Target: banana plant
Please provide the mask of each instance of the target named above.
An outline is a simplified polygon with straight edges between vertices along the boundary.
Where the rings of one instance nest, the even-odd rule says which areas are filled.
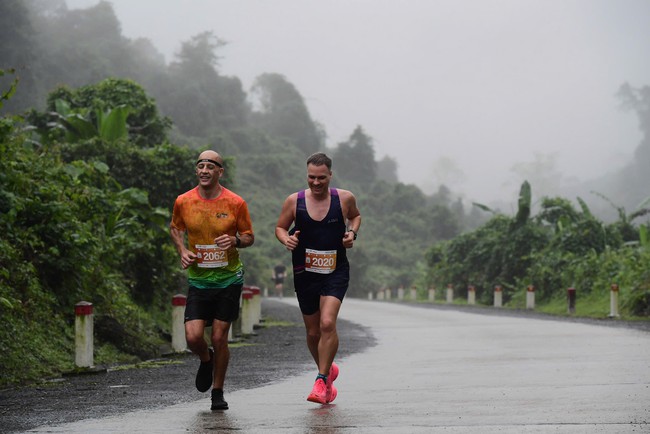
[[[100,110],[95,110],[95,121],[91,118],[89,109],[85,108],[80,108],[72,109],[70,105],[67,101],[58,98],[55,102],[55,111],[50,113],[54,120],[48,123],[48,127],[54,129],[62,129],[65,133],[65,137],[67,141],[73,143],[97,137],[109,143],[113,143],[128,136],[128,129],[127,118],[130,112],[130,108],[126,106],[119,106],[104,112]]]

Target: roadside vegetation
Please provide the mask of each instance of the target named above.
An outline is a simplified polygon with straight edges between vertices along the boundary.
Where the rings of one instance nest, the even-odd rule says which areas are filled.
[[[0,331],[0,386],[22,384],[74,368],[74,305],[83,300],[93,302],[95,319],[95,364],[135,363],[155,356],[170,339],[171,297],[185,291],[185,277],[169,238],[168,227],[174,197],[195,186],[194,161],[200,150],[213,149],[225,156],[226,176],[222,183],[248,200],[256,234],[255,248],[242,251],[247,285],[270,287],[272,267],[280,261],[289,266],[290,256],[272,233],[285,196],[305,186],[305,161],[309,154],[322,149],[334,158],[334,186],[354,191],[364,217],[362,231],[350,254],[353,283],[348,295],[363,298],[380,289],[455,285],[461,298],[469,284],[478,288],[478,302],[490,304],[492,287],[503,285],[505,306],[523,306],[526,285],[536,285],[539,310],[566,310],[560,306],[568,285],[578,289],[580,312],[606,316],[610,283],[620,285],[622,318],[650,316],[650,254],[647,213],[648,178],[650,117],[648,88],[623,87],[620,95],[627,108],[638,113],[645,138],[628,170],[637,176],[620,185],[626,199],[642,204],[630,212],[615,204],[619,219],[608,223],[598,219],[581,199],[554,197],[533,202],[533,186],[523,183],[515,216],[478,204],[470,205],[443,184],[434,195],[398,181],[396,161],[390,157],[376,158],[372,136],[358,125],[343,142],[328,145],[326,132],[310,114],[300,93],[282,74],[262,73],[247,92],[239,79],[219,73],[219,50],[225,43],[210,33],[200,33],[182,44],[177,57],[168,65],[149,41],[123,38],[110,2],[85,10],[68,10],[63,1],[10,0],[0,3],[0,13],[9,32],[0,49],[0,315],[4,323]]]

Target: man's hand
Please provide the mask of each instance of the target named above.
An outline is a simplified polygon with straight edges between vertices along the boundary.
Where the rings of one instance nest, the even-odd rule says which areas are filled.
[[[197,258],[196,254],[191,251],[187,249],[183,249],[182,253],[181,254],[181,264],[183,269],[187,269],[190,266],[195,263]]]
[[[298,246],[299,242],[298,236],[300,233],[299,229],[292,235],[290,235],[284,243],[287,249],[287,250],[292,251]]]

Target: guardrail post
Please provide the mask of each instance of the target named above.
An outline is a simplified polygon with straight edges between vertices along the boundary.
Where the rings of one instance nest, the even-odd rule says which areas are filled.
[[[373,300],[373,293],[372,291],[368,291],[368,296],[367,294],[368,300]]]
[[[385,299],[387,300],[391,300],[392,290],[390,288],[386,288],[385,291]]]
[[[417,289],[415,285],[411,287],[410,292],[410,298],[412,301],[416,301],[417,299]]]
[[[472,285],[470,285],[469,287],[468,285],[467,301],[469,305],[474,305],[475,303],[475,287]]]
[[[403,286],[400,286],[397,291],[397,299],[401,301],[402,300],[404,299],[404,290]]]
[[[93,366],[94,361],[93,357],[94,349],[94,331],[93,306],[91,302],[81,301],[75,305],[75,366],[80,367],[89,368]]]
[[[184,352],[187,348],[187,344],[184,325],[184,314],[187,298],[184,294],[177,294],[172,297],[172,349],[176,352]]]
[[[377,293],[377,300],[384,300],[385,298],[385,291],[383,289],[379,289]]]
[[[503,299],[502,294],[503,296],[502,288],[499,284],[494,287],[494,307],[502,307],[502,303]]]
[[[435,297],[436,293],[435,286],[434,288],[433,286],[428,289],[428,300],[431,302],[435,302]]]
[[[616,284],[612,284],[610,288],[610,312],[609,317],[616,318],[620,317],[618,307],[619,286]]]
[[[453,303],[453,295],[454,297],[453,290],[453,286],[452,284],[448,284],[447,287],[446,298],[446,302],[449,303]]]
[[[258,286],[253,286],[249,288],[252,292],[253,296],[252,301],[252,315],[253,325],[261,325],[262,311],[261,290]]]
[[[567,290],[568,314],[573,314],[575,313],[576,303],[576,289],[573,287],[569,287]]]
[[[526,301],[526,309],[534,309],[535,307],[535,289],[533,285],[529,285],[527,288]]]
[[[241,333],[244,335],[249,335],[253,333],[253,300],[253,292],[249,289],[245,287],[242,291],[241,314]]]

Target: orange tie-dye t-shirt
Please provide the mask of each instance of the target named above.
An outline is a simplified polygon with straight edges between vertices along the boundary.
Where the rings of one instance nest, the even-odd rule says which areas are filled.
[[[188,248],[195,253],[204,257],[206,261],[202,262],[203,258],[199,258],[196,263],[188,268],[188,276],[189,284],[198,288],[224,288],[230,285],[243,283],[243,265],[235,247],[222,251],[214,246],[214,239],[223,234],[234,236],[238,234],[253,234],[252,223],[246,202],[238,195],[223,187],[220,196],[210,200],[202,198],[196,188],[178,196],[174,204],[172,219],[172,226],[178,230],[187,232]],[[208,255],[211,256],[210,261],[206,260]],[[212,259],[213,255],[219,259]]]

